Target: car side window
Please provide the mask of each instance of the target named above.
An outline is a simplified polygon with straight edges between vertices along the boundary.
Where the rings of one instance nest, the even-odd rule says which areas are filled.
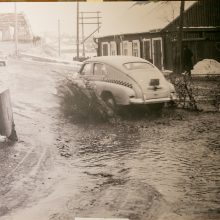
[[[85,64],[80,72],[81,75],[91,75],[92,74],[91,71],[92,64],[90,63],[86,63],[88,64]]]
[[[104,64],[100,64],[96,63],[95,65],[94,63],[94,75],[106,75],[107,73],[106,66]]]

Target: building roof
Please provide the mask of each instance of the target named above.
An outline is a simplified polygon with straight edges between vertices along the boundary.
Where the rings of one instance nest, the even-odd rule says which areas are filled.
[[[142,2],[136,3],[125,11],[121,16],[116,18],[112,18],[112,20],[107,23],[103,23],[99,33],[95,36],[98,38],[108,36],[128,34],[144,33],[149,32],[155,32],[159,31],[163,29],[173,21],[179,17],[180,9],[180,1],[160,1],[150,2]],[[198,1],[185,1],[185,10],[189,9],[193,5]]]

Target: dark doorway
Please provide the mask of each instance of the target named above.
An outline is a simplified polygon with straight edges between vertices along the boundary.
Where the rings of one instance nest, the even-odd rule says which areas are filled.
[[[162,57],[161,40],[159,39],[157,40],[153,40],[153,59],[154,65],[158,67],[160,69],[162,69]]]
[[[148,61],[152,62],[151,55],[150,40],[146,40],[148,41],[144,41],[143,44],[143,51],[144,59],[148,60]]]

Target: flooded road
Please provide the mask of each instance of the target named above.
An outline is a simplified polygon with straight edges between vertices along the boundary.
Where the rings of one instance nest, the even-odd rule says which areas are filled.
[[[220,113],[196,113],[177,110],[165,109],[163,115],[159,117],[148,116],[137,119],[118,120],[113,123],[91,124],[75,124],[63,116],[59,106],[59,98],[55,90],[65,72],[50,65],[42,65],[20,61],[15,61],[7,69],[12,95],[16,127],[19,138],[19,142],[12,146],[0,144],[0,163],[1,167],[0,178],[0,220],[40,220],[71,220],[75,217],[126,217],[132,220],[146,220],[150,219],[171,220],[193,220],[220,219]]]
[[[77,166],[87,174],[90,181],[96,182],[95,193],[91,193],[91,197],[95,200],[92,208],[86,211],[82,210],[82,214],[95,216],[101,209],[103,214],[109,213],[109,208],[113,210],[117,210],[117,216],[126,217],[133,219],[166,219],[163,215],[168,216],[167,219],[219,219],[220,215],[219,213],[220,159],[219,151],[220,141],[220,125],[219,114],[204,114],[189,113],[177,110],[170,113],[171,110],[165,110],[164,115],[159,118],[144,118],[137,120],[124,121],[111,125],[89,125],[83,128],[81,137],[77,138],[74,146],[68,144],[71,153],[73,158],[77,157],[77,164],[72,163],[73,166]],[[100,202],[102,199],[107,200],[107,204]],[[68,140],[69,135],[68,133],[65,140]],[[170,214],[172,211],[175,215]]]

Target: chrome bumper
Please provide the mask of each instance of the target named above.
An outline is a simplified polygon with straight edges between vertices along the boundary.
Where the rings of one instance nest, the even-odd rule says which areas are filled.
[[[177,98],[175,94],[172,94],[171,97],[161,98],[149,99],[145,100],[141,98],[130,98],[130,104],[147,104],[162,103],[169,102],[177,100]]]

